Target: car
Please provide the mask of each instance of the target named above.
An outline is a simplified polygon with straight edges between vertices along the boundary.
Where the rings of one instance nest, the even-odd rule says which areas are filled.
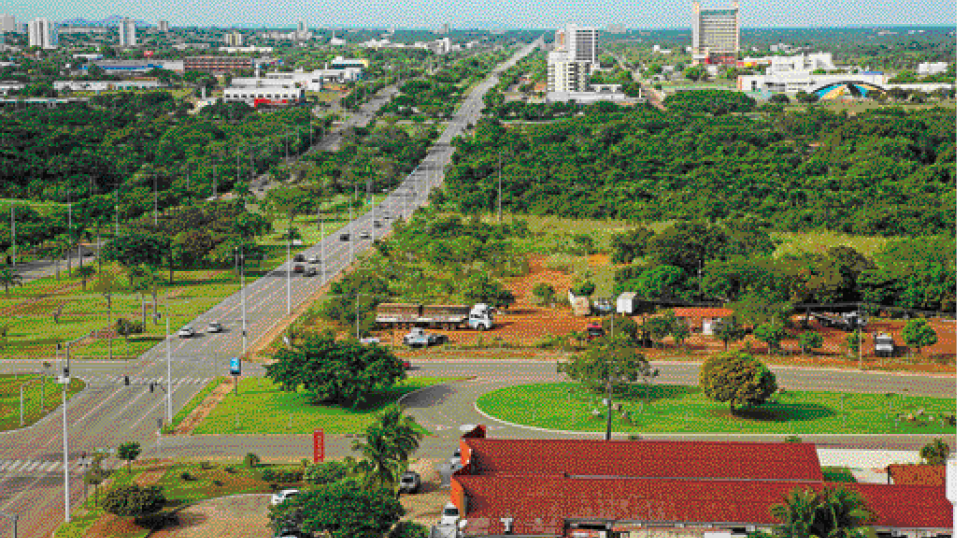
[[[386,220],[391,220],[393,217],[389,214],[387,213],[383,215],[383,219]]]
[[[319,264],[320,260],[318,256],[312,256],[308,258],[307,262],[310,264]]]
[[[305,268],[304,266],[300,264],[296,264],[293,269],[294,274],[295,273],[303,273],[305,272]]]
[[[195,330],[188,326],[180,329],[176,335],[180,338],[189,338],[195,335]]]
[[[280,504],[294,497],[299,494],[299,489],[285,489],[276,492],[272,494],[271,500],[271,504],[275,506]]]
[[[439,521],[439,526],[457,526],[460,518],[460,513],[458,508],[453,503],[449,502],[444,506],[441,517]]]
[[[403,363],[403,368],[406,370],[410,370],[412,369],[412,365],[410,361],[404,360]]]
[[[346,233],[342,233],[339,237],[340,241],[349,241],[350,239],[350,234]]]
[[[361,240],[362,239],[369,239],[370,237],[370,233],[367,231],[362,231],[359,236]]]
[[[374,228],[381,228],[382,226],[382,225],[381,221],[377,220],[376,219],[373,223]]]
[[[297,529],[291,528],[281,528],[274,536],[274,538],[304,538],[305,534]]]
[[[399,492],[412,494],[417,493],[421,485],[421,477],[417,472],[411,471],[406,471],[401,476],[399,482]]]
[[[293,259],[293,261],[298,262],[304,262],[305,260],[305,256],[302,254],[296,254]]]
[[[461,459],[461,450],[457,448],[454,453],[452,458],[450,458],[449,462],[453,465],[461,465],[462,460]]]
[[[223,325],[219,322],[210,322],[206,330],[207,333],[219,333],[223,332]]]
[[[312,277],[317,276],[318,272],[316,268],[312,267],[310,267],[305,270],[303,277]]]

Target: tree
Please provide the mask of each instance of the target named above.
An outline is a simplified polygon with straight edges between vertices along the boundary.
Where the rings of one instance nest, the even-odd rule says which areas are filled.
[[[921,354],[922,348],[929,347],[937,343],[938,339],[936,332],[928,323],[926,319],[915,319],[908,321],[902,332],[903,339],[909,347],[916,348],[919,354]]]
[[[168,241],[157,235],[136,231],[132,231],[111,240],[105,247],[103,254],[105,260],[116,261],[125,267],[130,267],[138,265],[144,265],[152,267],[157,267],[161,266],[169,246]]]
[[[312,335],[279,350],[273,356],[275,363],[266,366],[266,375],[286,391],[297,392],[300,387],[307,391],[313,401],[324,401],[354,407],[364,402],[372,392],[389,388],[406,376],[402,362],[387,349],[376,345],[364,345],[354,340],[337,341],[331,331],[318,335]]]
[[[943,440],[938,438],[930,442],[920,449],[920,456],[924,463],[930,465],[944,465],[952,449]]]
[[[554,304],[556,297],[556,292],[553,286],[543,282],[538,284],[533,288],[532,293],[538,300],[541,305],[550,305]]]
[[[113,295],[117,293],[120,289],[119,285],[114,274],[110,271],[100,273],[93,285],[93,290],[98,293],[102,294],[107,303],[108,311],[108,324],[112,326],[112,301]],[[112,342],[113,338],[110,335],[109,342],[109,357],[112,361]]]
[[[305,470],[303,478],[308,483],[321,485],[333,483],[343,479],[348,475],[349,468],[345,463],[337,461],[326,462],[309,465]]]
[[[725,352],[711,357],[703,364],[699,376],[699,383],[706,396],[715,401],[729,403],[731,412],[735,413],[737,408],[763,404],[777,389],[776,376],[762,363],[744,352]]]
[[[787,332],[782,324],[772,322],[758,325],[754,330],[754,334],[757,339],[768,344],[768,352],[769,356],[774,351],[779,350],[781,341],[787,336]]]
[[[400,406],[393,405],[378,414],[374,423],[367,427],[364,437],[354,442],[353,450],[359,452],[361,457],[356,466],[356,470],[362,474],[365,487],[376,487],[393,489],[398,481],[399,475],[407,466],[408,459],[418,447],[422,434],[411,416],[403,415]]]
[[[388,538],[428,538],[429,534],[428,528],[418,523],[410,521],[401,521],[388,533]]]
[[[872,515],[859,492],[840,488],[827,488],[817,491],[810,488],[796,488],[790,491],[782,504],[772,506],[770,513],[782,523],[775,527],[773,535],[783,538],[831,537],[836,538],[863,538],[870,533],[865,524]]]
[[[739,341],[746,336],[746,332],[744,328],[737,323],[735,318],[728,318],[717,324],[713,330],[715,336],[724,343],[724,348],[727,352],[729,343]]]
[[[94,486],[94,505],[96,506],[98,502],[98,493],[100,484],[105,481],[107,477],[107,473],[100,465],[98,461],[94,460],[94,464],[84,472],[83,479],[85,484]]]
[[[142,334],[144,331],[144,324],[135,322],[124,318],[118,318],[115,325],[115,329],[116,333],[124,337],[126,342],[127,356],[131,357],[129,346],[129,337],[135,334]]]
[[[96,272],[96,268],[91,265],[86,265],[78,267],[77,271],[77,275],[81,280],[83,289],[85,292],[88,279],[93,276]]]
[[[573,287],[571,291],[576,296],[584,296],[589,297],[595,292],[596,286],[593,282],[587,279],[584,279]]]
[[[675,341],[679,346],[683,346],[685,341],[691,334],[690,326],[682,320],[678,320],[672,325],[671,334]]]
[[[310,534],[327,533],[328,538],[381,538],[397,523],[405,511],[391,490],[383,488],[369,490],[363,489],[356,481],[347,479],[302,492],[293,499],[269,511],[272,525],[276,530],[287,525],[294,524],[304,532]]]
[[[786,94],[782,93],[778,93],[771,96],[769,100],[772,103],[790,104],[791,100]]]
[[[159,486],[142,487],[137,485],[116,486],[104,497],[103,506],[104,510],[112,514],[122,517],[140,517],[158,512],[164,505],[166,500]]]
[[[811,331],[800,333],[799,340],[799,345],[803,353],[807,354],[812,350],[823,345],[823,338],[819,333]]]
[[[816,102],[819,100],[819,96],[815,93],[809,93],[802,90],[796,93],[795,98],[798,102],[805,104],[811,104]]]
[[[500,281],[492,279],[486,272],[476,273],[469,277],[463,285],[462,292],[465,300],[474,303],[484,303],[496,306],[508,306],[514,303],[515,298],[511,291],[505,288]]]
[[[707,79],[708,74],[706,69],[702,65],[687,68],[682,73],[684,77],[694,82],[696,82],[700,80]]]
[[[845,343],[848,350],[852,355],[858,354],[864,342],[864,335],[858,330],[846,335]]]
[[[18,274],[15,271],[11,266],[3,265],[0,268],[0,284],[2,284],[6,293],[9,295],[9,288],[18,285],[22,285],[22,277]]]
[[[131,462],[138,458],[141,453],[141,445],[137,442],[131,442],[120,444],[117,448],[117,457],[126,461],[128,472],[131,471]]]

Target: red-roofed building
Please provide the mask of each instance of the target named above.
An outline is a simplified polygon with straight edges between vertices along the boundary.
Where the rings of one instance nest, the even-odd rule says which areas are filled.
[[[727,308],[713,307],[681,307],[673,309],[676,317],[685,321],[693,332],[699,332],[705,335],[712,335],[717,325],[733,315],[733,311]]]
[[[667,535],[702,536],[706,531],[728,536],[769,528],[778,523],[769,510],[795,488],[843,487],[859,491],[875,515],[871,526],[878,531],[890,531],[917,538],[951,535],[952,507],[941,487],[870,484],[834,484],[825,482],[814,445],[802,443],[777,443],[487,439],[481,425],[460,440],[463,468],[452,475],[451,497],[465,521],[465,536],[526,535],[601,538],[630,538],[663,532]]]

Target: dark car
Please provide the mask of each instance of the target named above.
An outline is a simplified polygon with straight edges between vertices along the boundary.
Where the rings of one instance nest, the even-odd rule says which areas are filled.
[[[296,264],[294,267],[293,272],[299,274],[299,273],[303,273],[305,272],[305,268],[304,266],[300,264]]]
[[[350,234],[346,233],[342,233],[339,237],[340,241],[349,241],[350,237]]]
[[[317,269],[313,267],[309,267],[304,273],[304,277],[313,277],[317,275],[318,273]]]
[[[399,492],[413,494],[418,492],[421,486],[421,479],[419,474],[413,471],[407,471],[401,475],[399,483]]]
[[[293,259],[296,262],[304,262],[305,260],[305,256],[302,254],[296,254]]]
[[[374,228],[380,228],[382,227],[382,223],[378,220],[375,220],[373,223]]]

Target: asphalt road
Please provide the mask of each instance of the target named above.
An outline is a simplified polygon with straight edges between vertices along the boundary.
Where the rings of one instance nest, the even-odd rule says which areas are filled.
[[[241,355],[245,347],[253,345],[343,270],[380,235],[387,233],[397,218],[407,216],[427,202],[429,191],[440,182],[453,150],[449,143],[481,115],[483,94],[498,81],[492,76],[472,90],[421,164],[382,203],[306,251],[304,255],[321,257],[319,276],[307,278],[289,273],[294,264],[286,262],[196,318],[190,325],[200,332],[195,338],[168,340],[171,375],[167,376],[167,342],[158,345],[130,364],[72,363],[71,374],[91,380],[92,387],[71,399],[67,411],[71,499],[75,504],[82,489],[77,457],[103,447],[114,447],[123,442],[138,441],[151,452],[158,448],[157,421],[167,416],[164,391],[149,392],[148,381],[157,380],[165,386],[167,377],[172,379],[171,393],[173,414],[203,387],[200,380],[227,373],[229,358]],[[48,536],[64,518],[62,450],[62,413],[57,411],[27,430],[0,433],[0,500],[0,511],[20,515],[20,536]],[[214,320],[222,323],[226,330],[220,334],[204,334],[205,327]],[[531,44],[494,72],[500,72],[532,50]],[[128,387],[116,381],[124,374],[139,382]],[[3,366],[5,371],[24,369],[14,361]],[[382,228],[373,228],[373,220],[381,220]],[[349,241],[339,240],[343,233],[349,234]],[[374,100],[363,107],[377,106]],[[243,328],[243,314],[245,310],[245,339]]]

